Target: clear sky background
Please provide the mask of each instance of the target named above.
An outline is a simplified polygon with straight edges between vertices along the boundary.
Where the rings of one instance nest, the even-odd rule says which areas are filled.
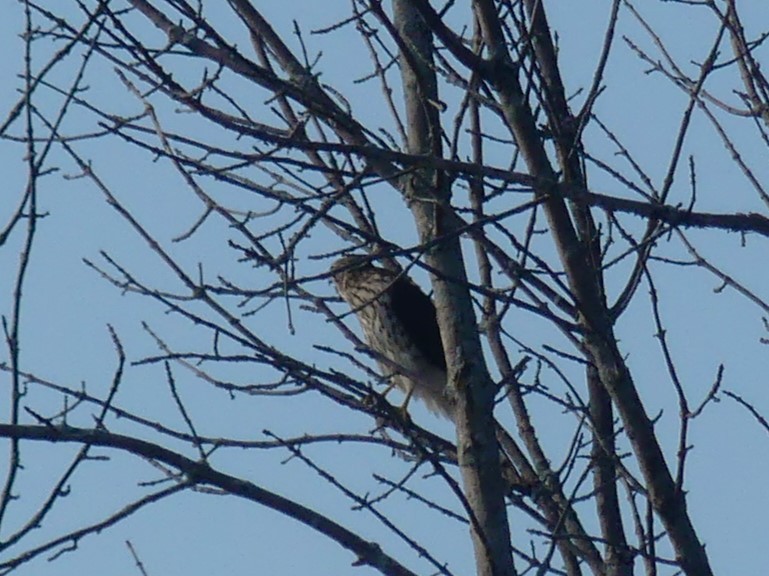
[[[40,182],[39,198],[41,218],[26,286],[22,330],[22,366],[39,376],[102,396],[109,387],[117,359],[106,325],[114,325],[132,361],[159,352],[141,322],[184,349],[206,350],[211,337],[146,299],[118,291],[85,265],[82,258],[103,264],[102,250],[144,280],[171,288],[173,279],[158,259],[109,205],[66,155],[55,148],[47,164],[58,169]],[[77,549],[50,563],[41,559],[17,571],[22,576],[82,574],[138,574],[124,541],[131,540],[149,574],[369,574],[366,568],[351,567],[353,556],[294,521],[234,497],[183,493],[142,511],[101,534],[82,539]],[[717,574],[765,574],[769,566],[765,519],[769,511],[769,438],[739,406],[727,399],[712,406],[692,424],[689,507]],[[709,391],[720,363],[726,364],[724,385],[769,414],[767,335],[760,310],[704,272],[658,264],[660,291],[673,351],[688,392],[695,403]],[[261,286],[273,280],[238,262],[239,254],[228,248],[229,230],[213,222],[186,243],[170,243],[198,219],[202,207],[169,166],[120,141],[104,139],[76,144],[95,171],[192,273],[202,261],[207,278],[222,272],[246,285]],[[688,98],[668,81],[648,71],[622,40],[622,34],[657,55],[651,42],[625,13],[596,112],[631,149],[658,185],[666,172],[674,140]],[[264,429],[284,438],[306,433],[369,431],[372,422],[348,414],[313,394],[294,400],[239,397],[234,401],[202,384],[191,373],[175,368],[178,387],[202,435],[264,440]],[[342,92],[361,119],[389,128],[390,122],[376,86],[354,82],[370,72],[368,55],[351,29],[320,37],[308,32],[334,24],[348,13],[348,2],[274,1],[256,3],[293,48],[292,20],[299,22],[311,52],[324,52],[317,67],[324,81]],[[417,573],[428,574],[434,570],[296,459],[289,461],[286,450],[220,452],[212,461],[221,470],[245,477],[309,506],[382,545]],[[101,451],[110,460],[85,463],[71,483],[72,492],[25,544],[30,546],[122,507],[133,495],[146,492],[136,484],[161,479],[157,469],[133,456]],[[640,294],[617,329],[650,414],[661,414],[658,425],[668,458],[675,458],[678,417],[674,393],[661,361],[648,299]],[[697,114],[684,151],[697,159],[699,212],[766,212],[707,121]],[[562,72],[571,93],[589,88],[610,2],[593,0],[547,2],[551,24],[558,31]],[[247,321],[274,346],[320,366],[338,366],[339,360],[312,348],[323,343],[351,352],[352,346],[315,314],[294,308],[295,334],[290,334],[283,305],[276,303]],[[710,48],[716,25],[705,11],[676,3],[647,0],[639,6],[679,63],[692,75]],[[394,519],[408,515],[410,535],[438,554],[457,575],[471,573],[474,563],[465,525],[442,522],[405,499],[394,498],[383,506]],[[703,254],[767,299],[766,239],[732,234],[703,232],[690,234]],[[383,448],[323,446],[311,450],[314,461],[330,469],[360,494],[379,491],[372,472],[396,479],[409,468]],[[25,522],[78,447],[26,444],[19,493],[9,522]],[[116,402],[122,407],[184,430],[159,366],[130,368]],[[23,6],[8,2],[0,19],[0,110],[7,114],[23,85]],[[5,138],[0,141],[0,165],[4,177],[0,197],[0,225],[4,225],[26,186],[25,147]],[[143,107],[122,87],[110,64],[96,60],[89,71],[89,98],[120,114],[137,114]],[[759,180],[767,181],[767,152],[749,121],[721,118]],[[391,190],[383,186],[381,204],[386,238],[405,244],[416,241],[409,216]],[[8,316],[22,234],[17,231],[0,250],[0,311]],[[567,346],[551,329],[521,312],[519,334],[528,346]],[[167,126],[188,129],[217,141],[224,135],[169,104],[159,109]],[[769,3],[753,0],[740,5],[749,38],[769,27]],[[50,414],[63,407],[61,396],[32,386],[25,402]],[[554,429],[543,428],[543,442],[563,457],[573,428],[557,428],[565,419],[559,414]],[[210,182],[211,190],[235,207],[265,210],[265,203]],[[733,71],[715,75],[708,89],[737,106]],[[63,127],[70,134],[93,131],[98,118],[75,108]],[[586,132],[587,149],[613,164],[615,151],[596,130]],[[227,378],[258,384],[275,377],[248,366],[231,366]],[[454,436],[449,426],[414,405],[413,418],[446,437]],[[318,228],[312,241],[316,254],[342,248],[337,238]],[[597,191],[623,197],[615,182],[592,170],[591,183]],[[670,204],[689,203],[688,176],[680,171]],[[81,61],[71,56],[51,76],[66,86]],[[62,97],[44,90],[37,94],[37,106],[51,114]],[[137,15],[135,31],[157,43],[161,34]],[[264,93],[232,94],[237,99],[263,111]],[[73,3],[50,3],[60,15],[82,21]],[[40,66],[58,46],[38,44],[32,62]],[[115,432],[147,434],[129,423],[113,419],[107,422]],[[322,272],[328,263],[300,259],[303,275]],[[628,268],[621,266],[608,274],[610,290],[618,288]],[[554,408],[533,403],[534,418],[551,418]],[[0,394],[8,398],[9,376],[0,372]],[[440,488],[440,480],[427,478],[420,486],[426,491]],[[333,288],[324,280],[311,288],[330,296]],[[671,258],[685,255],[673,241],[665,252]],[[0,562],[21,552],[24,546],[0,552]],[[72,425],[89,426],[88,409]],[[248,46],[242,30],[232,29],[242,47]],[[1,455],[0,476],[4,476],[8,457]],[[7,400],[1,401],[0,414],[7,420]],[[0,539],[15,528],[2,526]],[[507,158],[489,160],[504,167]],[[21,123],[10,134],[22,135]]]

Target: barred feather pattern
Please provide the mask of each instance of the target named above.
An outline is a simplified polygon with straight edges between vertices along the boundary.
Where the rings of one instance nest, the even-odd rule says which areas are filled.
[[[407,394],[413,390],[413,396],[423,401],[432,412],[452,419],[452,404],[446,393],[447,372],[444,353],[434,304],[429,297],[405,275],[375,266],[364,256],[347,256],[336,261],[331,267],[332,276],[338,293],[350,306],[358,318],[367,343],[372,350],[387,361],[377,360],[383,377],[394,384]]]

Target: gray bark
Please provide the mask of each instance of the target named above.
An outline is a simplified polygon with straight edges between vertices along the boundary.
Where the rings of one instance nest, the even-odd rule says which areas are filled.
[[[466,277],[458,235],[453,234],[454,219],[449,216],[450,187],[435,169],[421,169],[405,175],[403,189],[415,218],[422,242],[428,242],[444,236],[426,255],[427,262],[435,271],[432,278],[439,325],[446,355],[450,386],[456,401],[455,419],[459,462],[465,494],[470,509],[472,533],[478,576],[515,576],[502,478],[493,415],[495,389],[484,360]],[[439,117],[437,83],[433,66],[431,34],[409,0],[393,0],[394,21],[402,42],[400,60],[406,108],[409,153],[441,157],[441,126]]]

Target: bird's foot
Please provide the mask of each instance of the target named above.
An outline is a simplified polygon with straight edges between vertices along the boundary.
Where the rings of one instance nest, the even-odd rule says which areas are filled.
[[[411,418],[409,413],[407,403],[403,404],[396,409],[399,416],[402,421],[406,423],[411,423]]]

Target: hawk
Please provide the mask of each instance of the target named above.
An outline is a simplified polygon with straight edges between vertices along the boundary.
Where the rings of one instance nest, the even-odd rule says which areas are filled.
[[[359,321],[369,346],[376,354],[382,375],[391,382],[384,395],[395,385],[406,394],[401,410],[405,412],[412,395],[420,399],[435,413],[453,420],[452,402],[446,394],[447,375],[446,362],[434,305],[431,299],[404,274],[374,266],[366,256],[345,256],[334,262],[330,269],[338,294],[349,304]]]
[[[430,410],[453,421],[454,417],[454,403],[447,393],[447,369],[435,307],[431,299],[404,274],[374,266],[368,257],[358,255],[344,257],[334,262],[330,269],[338,293],[349,305],[359,320],[369,347],[376,353],[381,372],[391,382],[384,395],[395,385],[406,394],[401,409],[404,413],[412,396],[422,399]],[[532,480],[524,480],[507,454],[521,455],[521,450],[505,430],[495,422],[496,435],[501,445],[500,456],[509,487],[523,493],[530,493]]]

